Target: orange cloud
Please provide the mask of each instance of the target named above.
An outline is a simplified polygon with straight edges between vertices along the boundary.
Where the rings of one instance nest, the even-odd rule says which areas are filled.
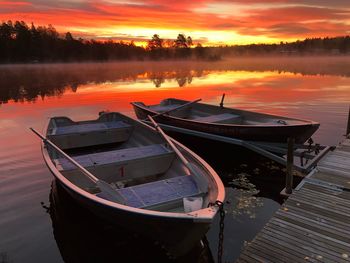
[[[27,6],[29,6],[32,4],[28,2],[12,1],[14,2],[6,1],[0,1],[0,6],[4,7],[2,8],[11,7]]]
[[[76,37],[122,39],[143,42],[156,33],[165,38],[176,38],[178,33],[184,33],[193,37],[195,41],[206,42],[213,44],[241,44],[255,42],[275,42],[302,39],[308,37],[323,37],[349,34],[350,16],[350,8],[348,0],[335,0],[331,2],[324,0],[270,0],[262,2],[257,0],[241,0],[225,1],[221,0],[179,1],[150,0],[130,1],[98,0],[50,1],[31,0],[26,2],[0,1],[0,20],[22,20],[42,25],[52,24],[61,32],[71,31]]]

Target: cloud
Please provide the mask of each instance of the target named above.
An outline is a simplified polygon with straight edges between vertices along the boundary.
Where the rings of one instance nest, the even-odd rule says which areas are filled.
[[[218,0],[204,0],[194,1],[180,0],[176,1],[154,0],[78,0],[52,1],[42,0],[16,1],[0,1],[0,21],[13,20],[22,20],[40,25],[53,24],[58,30],[63,32],[70,31],[79,36],[88,36],[94,38],[104,38],[113,37],[117,40],[127,33],[127,38],[135,40],[143,39],[140,34],[148,39],[153,33],[158,33],[164,38],[175,38],[178,33],[185,33],[198,39],[203,38],[212,43],[236,43],[244,41],[271,42],[285,41],[315,36],[320,37],[342,35],[349,34],[350,16],[350,7],[349,0],[336,0],[332,1],[320,0],[268,0],[264,1],[256,0],[234,0],[230,1]]]

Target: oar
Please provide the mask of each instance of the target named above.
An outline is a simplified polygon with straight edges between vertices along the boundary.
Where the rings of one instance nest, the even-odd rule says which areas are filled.
[[[166,114],[170,112],[175,111],[188,106],[198,102],[202,100],[200,99],[196,99],[196,100],[186,103],[172,109],[165,111],[161,113],[156,114],[152,116],[153,118]],[[147,118],[146,118],[141,121],[143,121],[147,120]]]
[[[68,155],[56,145],[37,131],[33,128],[30,128],[31,132],[32,131],[39,137],[43,140],[43,142],[51,146],[69,161],[79,169],[82,173],[99,187],[102,193],[106,194],[113,201],[120,203],[125,203],[125,201],[123,197],[114,189],[109,184],[102,180],[97,178],[72,158]]]
[[[149,120],[150,120],[156,129],[167,142],[169,145],[180,159],[185,166],[187,167],[191,174],[193,174],[197,183],[199,187],[203,192],[207,192],[208,188],[208,186],[206,182],[205,183],[201,175],[199,175],[197,171],[196,172],[194,168],[192,165],[183,155],[174,144],[171,140],[164,132],[160,127],[149,114],[148,116]]]

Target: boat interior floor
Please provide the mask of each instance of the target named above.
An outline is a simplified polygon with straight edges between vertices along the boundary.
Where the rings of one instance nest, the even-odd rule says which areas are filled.
[[[171,209],[175,209],[183,206],[183,198],[190,197],[197,197],[206,193],[201,192],[192,176],[188,175],[189,176],[179,176],[172,178],[161,180],[134,186],[132,186],[116,190],[124,199],[126,205],[137,208],[142,208],[152,210],[167,211]],[[108,200],[108,196],[98,192],[97,196],[104,198]]]
[[[193,175],[185,175],[185,171],[179,176],[181,170],[179,164],[177,168],[169,169],[173,164],[175,153],[165,144],[153,144],[149,145],[118,149],[114,149],[108,151],[84,153],[73,156],[73,159],[79,163],[97,177],[110,184],[115,190],[125,200],[125,204],[132,207],[158,211],[184,211],[183,199],[189,197],[204,197],[206,192],[201,191]],[[56,167],[64,176],[74,184],[85,190],[102,198],[112,201],[107,195],[105,195],[72,164],[64,158],[58,158],[53,160]]]

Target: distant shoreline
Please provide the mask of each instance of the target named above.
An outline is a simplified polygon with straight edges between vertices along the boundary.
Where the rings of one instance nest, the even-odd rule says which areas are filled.
[[[226,63],[232,63],[240,61],[245,61],[250,62],[259,59],[263,61],[270,61],[274,59],[280,59],[285,62],[294,60],[322,60],[326,59],[335,60],[342,60],[346,61],[350,59],[350,54],[336,55],[325,55],[306,54],[302,55],[258,55],[254,56],[250,55],[240,56],[231,56],[222,58],[218,60],[182,59],[173,59],[151,60],[152,59],[144,60],[111,60],[101,61],[97,60],[83,61],[56,61],[48,62],[50,61],[36,62],[20,62],[4,63],[0,63],[0,66],[4,67],[9,66],[32,66],[39,65],[37,66],[48,65],[62,65],[89,64],[130,64],[134,63],[147,64],[159,64],[176,63],[174,64],[183,63],[199,64],[204,63],[206,64],[211,63],[217,64]]]

